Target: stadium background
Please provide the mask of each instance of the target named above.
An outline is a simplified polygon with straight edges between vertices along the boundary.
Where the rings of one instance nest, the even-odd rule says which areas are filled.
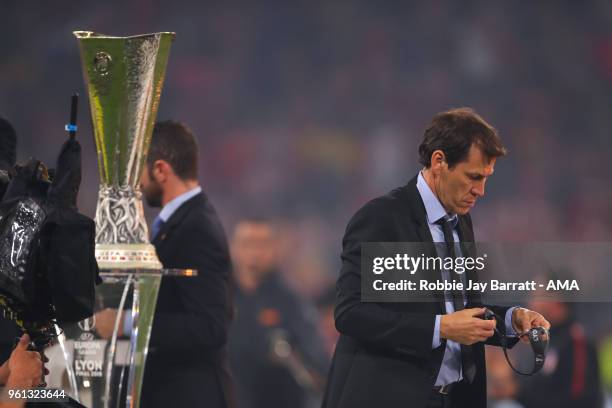
[[[405,182],[419,170],[415,153],[424,128],[433,114],[451,107],[472,106],[497,128],[511,153],[497,165],[495,175],[487,185],[487,196],[473,212],[478,240],[503,241],[612,241],[612,172],[609,164],[612,143],[612,3],[606,1],[504,2],[476,1],[371,2],[273,1],[218,3],[194,1],[110,0],[102,2],[30,2],[6,0],[0,1],[0,114],[10,119],[19,133],[19,160],[34,156],[52,164],[63,138],[70,94],[75,90],[85,96],[77,44],[71,31],[90,30],[116,35],[176,30],[158,117],[186,122],[198,136],[201,152],[201,180],[229,231],[241,217],[258,213],[279,223],[287,249],[283,260],[285,279],[308,302],[329,289],[338,271],[340,242],[348,217],[367,200]],[[79,205],[84,213],[93,215],[98,185],[96,162],[87,101],[82,97],[79,135],[86,157]],[[578,308],[591,336],[602,346],[612,331],[608,305],[590,305]],[[612,360],[601,357],[602,368],[611,371]]]

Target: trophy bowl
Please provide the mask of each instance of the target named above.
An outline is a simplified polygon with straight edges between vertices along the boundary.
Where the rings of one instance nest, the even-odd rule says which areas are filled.
[[[176,34],[165,32],[126,37],[115,37],[87,31],[75,31],[79,44],[83,71],[88,91],[96,146],[100,178],[100,185],[95,218],[96,226],[96,259],[101,270],[150,269],[162,269],[154,248],[149,242],[147,225],[144,215],[139,181],[146,159],[161,94],[170,47]]]

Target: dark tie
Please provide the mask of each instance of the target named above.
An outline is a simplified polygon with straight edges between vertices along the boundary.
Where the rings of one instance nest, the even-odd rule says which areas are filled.
[[[154,221],[152,225],[151,234],[151,241],[154,240],[157,235],[165,223],[159,216],[157,216]]]
[[[470,383],[472,383],[476,372],[476,368],[471,347],[467,346],[461,345],[462,369],[464,378]],[[442,226],[445,241],[447,249],[447,253],[449,257],[456,258],[455,243],[452,228],[453,220],[447,218],[447,217],[443,217],[436,222]],[[459,311],[465,309],[462,290],[452,290],[451,293],[455,311]],[[460,276],[453,271],[449,271],[453,283],[461,282]]]

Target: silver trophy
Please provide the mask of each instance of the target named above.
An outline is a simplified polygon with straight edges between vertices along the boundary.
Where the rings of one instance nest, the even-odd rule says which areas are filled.
[[[167,32],[127,37],[114,37],[86,31],[76,31],[75,35],[79,42],[83,69],[88,90],[97,150],[100,178],[100,186],[95,219],[96,223],[96,259],[101,270],[148,269],[162,269],[155,251],[148,238],[148,230],[143,211],[142,196],[139,186],[140,175],[145,163],[157,111],[171,43],[176,34]]]
[[[59,370],[58,378],[69,378],[71,395],[85,405],[92,408],[109,408],[117,406],[139,408],[146,359],[157,298],[162,276],[195,276],[196,271],[162,269],[154,248],[149,242],[147,225],[145,221],[139,180],[145,164],[158,107],[168,56],[174,33],[157,33],[127,37],[114,37],[86,31],[76,31],[88,91],[99,164],[100,186],[96,215],[96,255],[103,283],[96,288],[96,310],[113,309],[131,313],[131,332],[129,340],[121,339],[118,333],[123,324],[118,312],[110,338],[102,338],[97,330],[95,315],[60,336],[61,351],[66,363],[65,371]]]

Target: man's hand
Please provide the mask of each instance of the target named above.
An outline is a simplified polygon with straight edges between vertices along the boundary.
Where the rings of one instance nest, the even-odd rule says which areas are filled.
[[[449,314],[442,315],[440,321],[440,337],[451,340],[464,345],[471,345],[475,343],[485,341],[494,334],[495,320],[484,320],[478,317],[484,315],[486,308],[469,308]]]
[[[117,317],[118,311],[115,309],[107,308],[95,314],[95,329],[99,336],[105,339],[111,339]],[[118,337],[123,336],[123,313],[121,313],[118,330]]]
[[[7,359],[0,367],[0,385],[4,385],[7,381],[10,373],[10,371],[8,367],[8,361]]]
[[[532,311],[528,309],[518,307],[514,309],[512,316],[512,325],[517,334],[521,335],[531,329],[531,328],[540,326],[546,328],[548,331],[550,328],[550,323],[540,314],[536,312]],[[521,339],[524,342],[529,343],[529,339],[525,336],[522,336]]]
[[[43,376],[43,363],[41,355],[36,351],[27,350],[31,339],[26,333],[20,339],[16,347],[13,351],[8,361],[8,368],[10,372],[6,385],[7,389],[27,389],[35,387],[41,383]]]

